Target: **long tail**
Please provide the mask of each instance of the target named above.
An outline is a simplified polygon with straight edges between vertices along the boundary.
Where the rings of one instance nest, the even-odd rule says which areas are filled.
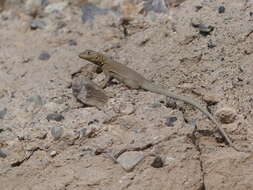
[[[227,144],[237,150],[237,148],[235,148],[232,142],[228,136],[225,132],[220,126],[217,121],[216,121],[212,115],[207,109],[203,107],[198,103],[192,100],[191,99],[191,98],[174,94],[168,91],[168,89],[164,89],[164,88],[147,81],[142,86],[142,88],[148,91],[159,94],[167,96],[177,100],[179,100],[190,104],[199,110],[207,116],[215,125],[222,136],[225,140]]]

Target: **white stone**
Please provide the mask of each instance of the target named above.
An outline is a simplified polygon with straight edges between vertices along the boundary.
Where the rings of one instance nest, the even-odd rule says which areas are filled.
[[[130,171],[132,171],[137,164],[144,159],[144,156],[142,152],[132,151],[128,151],[130,152],[126,152],[121,155],[117,160],[117,161],[125,170],[129,172]]]
[[[68,2],[60,2],[56,3],[53,3],[48,5],[45,9],[45,13],[52,13],[54,11],[62,11],[68,4]]]

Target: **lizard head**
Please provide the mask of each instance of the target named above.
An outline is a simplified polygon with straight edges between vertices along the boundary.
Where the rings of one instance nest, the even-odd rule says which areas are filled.
[[[83,59],[87,60],[99,66],[102,66],[104,64],[103,61],[103,55],[95,51],[91,50],[85,50],[85,51],[79,54],[79,57]]]

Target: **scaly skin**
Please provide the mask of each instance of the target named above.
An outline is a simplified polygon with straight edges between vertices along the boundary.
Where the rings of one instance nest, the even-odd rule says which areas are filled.
[[[225,140],[228,145],[232,147],[236,150],[239,151],[233,144],[229,137],[225,132],[220,126],[219,124],[208,110],[193,100],[191,98],[174,94],[165,89],[164,88],[154,84],[142,76],[138,73],[122,64],[117,62],[103,54],[92,50],[86,50],[78,55],[79,57],[86,60],[91,62],[99,66],[103,71],[105,75],[105,79],[102,86],[104,88],[110,80],[114,78],[121,82],[125,84],[130,88],[135,89],[142,89],[170,97],[174,99],[182,101],[190,104],[201,111],[203,113],[214,123],[218,130]]]

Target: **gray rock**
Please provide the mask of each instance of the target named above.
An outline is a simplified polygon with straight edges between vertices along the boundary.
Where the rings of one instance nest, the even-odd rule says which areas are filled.
[[[55,140],[60,138],[63,134],[64,130],[63,131],[63,127],[59,126],[55,126],[51,128],[51,134],[54,138]]]
[[[47,6],[45,8],[44,12],[49,14],[50,13],[54,12],[61,11],[68,5],[68,2],[57,2],[59,3],[54,3],[50,4]]]
[[[220,6],[218,9],[218,13],[220,14],[225,12],[225,7],[224,6]]]
[[[175,116],[169,116],[166,120],[165,124],[169,127],[173,127],[174,126],[174,122],[178,121],[177,120],[177,117]]]
[[[207,47],[211,49],[217,46],[216,45],[211,39],[210,39],[207,44]]]
[[[51,59],[50,58],[50,54],[47,52],[43,52],[39,55],[38,59],[44,61]]]
[[[202,24],[201,23],[198,27],[199,29],[199,33],[205,36],[208,35],[213,31],[214,27],[210,25]]]
[[[2,110],[0,107],[0,119],[3,119],[7,112],[7,108],[3,108]]]
[[[0,157],[4,158],[8,156],[0,149]]]
[[[98,108],[99,109],[103,109],[104,106],[108,100],[108,97],[103,89],[99,86],[87,78],[85,77],[80,76],[75,78],[74,78],[72,82],[72,88],[73,94],[77,99],[79,101],[85,104],[85,105],[94,106]]]
[[[177,109],[177,104],[176,100],[175,100],[171,98],[166,98],[165,106],[172,109]]]
[[[36,19],[32,20],[29,21],[30,27],[32,30],[41,29],[45,28],[46,27],[46,23],[44,21]]]
[[[191,25],[196,28],[198,28],[198,27],[202,22],[202,20],[201,19],[197,17],[193,17],[191,20]]]
[[[64,119],[64,116],[60,114],[56,113],[51,113],[53,114],[48,114],[46,118],[49,122],[51,120],[60,121]]]
[[[205,24],[200,20],[202,19],[197,18],[193,18],[191,21],[191,25],[196,28],[198,28],[200,34],[204,36],[209,35],[210,35],[210,33],[214,30],[214,26],[209,25]]]
[[[126,152],[123,154],[118,158],[117,157],[117,161],[123,168],[124,169],[128,172],[132,171],[136,165],[144,159],[144,156],[142,152],[132,151],[128,151],[130,152]]]
[[[82,138],[86,136],[87,132],[87,128],[82,128],[82,129],[75,131],[74,132],[79,135],[79,138]]]
[[[37,95],[30,97],[28,100],[28,101],[37,105],[43,105],[44,103],[41,97],[42,96]]]
[[[44,104],[43,100],[42,99],[39,95],[34,95],[36,96],[33,96],[27,99],[27,103],[22,106],[24,109],[26,114],[30,115],[28,114],[30,114],[34,115],[32,114],[37,114],[41,109]]]
[[[214,93],[206,93],[205,95],[204,93],[203,99],[208,105],[209,106],[217,104],[221,98],[220,96]]]
[[[78,43],[74,40],[69,40],[68,43],[69,46],[76,46],[77,44]]]

